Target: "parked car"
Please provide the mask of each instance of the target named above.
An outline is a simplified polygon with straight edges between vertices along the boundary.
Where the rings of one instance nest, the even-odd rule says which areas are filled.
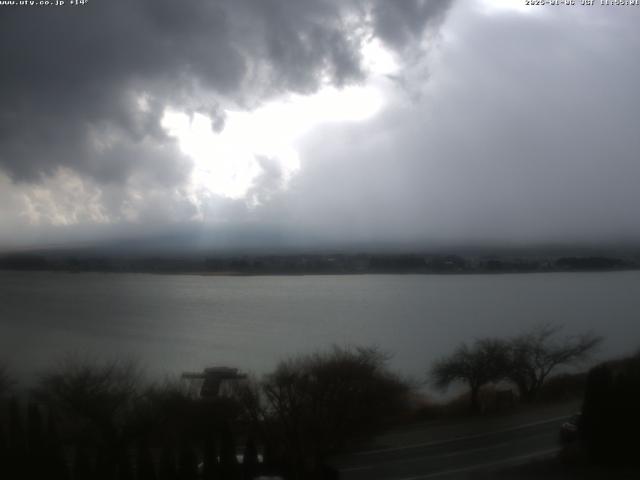
[[[579,439],[581,431],[582,419],[582,413],[576,413],[567,421],[562,424],[560,430],[560,439],[562,443],[570,443],[575,441]]]

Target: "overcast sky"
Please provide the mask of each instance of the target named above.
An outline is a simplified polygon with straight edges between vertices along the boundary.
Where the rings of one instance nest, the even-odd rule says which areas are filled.
[[[640,6],[524,6],[524,0],[91,0],[86,6],[36,7],[0,6],[0,247],[8,248],[56,244],[202,227],[234,244],[243,235],[315,243],[383,242],[405,244],[499,242],[534,244],[549,242],[603,242],[640,239]]]

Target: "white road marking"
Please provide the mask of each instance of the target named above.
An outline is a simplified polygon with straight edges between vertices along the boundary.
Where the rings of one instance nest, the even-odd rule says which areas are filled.
[[[547,450],[540,451],[525,455],[518,456],[494,462],[490,462],[452,470],[437,472],[421,476],[405,477],[399,478],[396,480],[424,480],[447,476],[461,473],[465,473],[477,470],[502,466],[506,466],[512,464],[517,464],[530,459],[548,456],[556,453],[561,449],[555,448]]]
[[[558,422],[566,419],[570,417],[569,415],[562,416],[512,427],[468,436],[456,437],[449,439],[408,445],[400,447],[393,447],[377,449],[353,453],[352,456],[363,456],[382,453],[393,452],[440,445],[461,441],[481,438],[496,434],[506,433],[549,423]]]
[[[438,454],[436,458],[446,458],[463,454],[474,453],[490,450],[507,446],[512,444],[512,442],[502,442],[504,443],[496,444],[491,446],[462,450],[444,454]],[[422,461],[430,456],[425,457],[417,457],[392,460],[384,463],[384,465]],[[346,468],[341,470],[343,472],[350,472],[374,469],[380,466],[380,463],[375,465],[367,465],[363,466]]]

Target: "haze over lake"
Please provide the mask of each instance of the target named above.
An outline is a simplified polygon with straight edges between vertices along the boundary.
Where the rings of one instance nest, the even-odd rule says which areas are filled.
[[[564,324],[566,335],[592,330],[606,338],[597,358],[606,358],[636,351],[640,346],[640,272],[520,274],[498,275],[370,275],[348,276],[262,276],[250,277],[126,274],[23,273],[0,271],[0,352],[17,373],[29,373],[42,368],[69,352],[108,358],[136,356],[152,374],[174,373],[216,365],[234,366],[256,373],[266,373],[285,357],[339,344],[377,345],[393,354],[392,367],[420,380],[433,359],[447,353],[460,342],[491,335],[510,336],[543,321]]]

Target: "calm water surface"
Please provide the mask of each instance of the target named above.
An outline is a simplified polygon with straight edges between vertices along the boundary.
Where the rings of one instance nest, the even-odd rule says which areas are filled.
[[[232,365],[258,373],[269,371],[282,357],[339,344],[375,344],[394,354],[392,365],[407,374],[422,378],[432,359],[447,353],[460,342],[487,335],[512,335],[535,323],[551,321],[564,324],[568,334],[593,329],[607,338],[598,356],[605,357],[632,352],[640,347],[640,272],[489,275],[402,275],[229,277],[177,275],[32,273],[0,272],[0,355],[20,374],[40,369],[68,352],[108,357],[137,356],[150,372],[177,373],[210,365]]]

